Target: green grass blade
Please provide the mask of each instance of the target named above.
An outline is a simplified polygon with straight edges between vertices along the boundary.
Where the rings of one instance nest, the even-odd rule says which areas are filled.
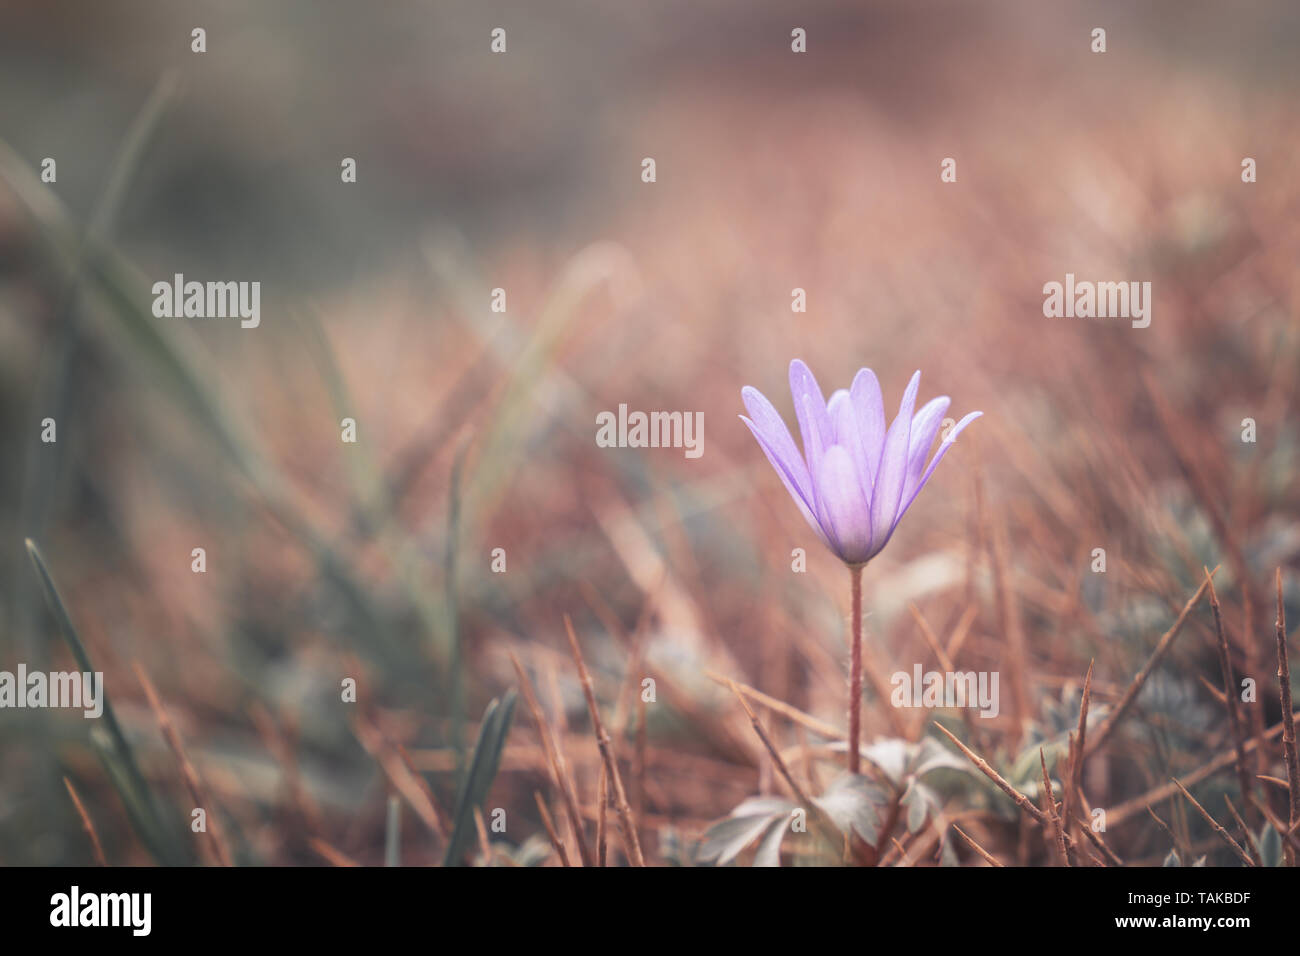
[[[404,596],[429,635],[436,665],[447,668],[450,655],[445,613],[427,584],[431,574],[430,563],[414,540],[402,533],[404,529],[392,507],[383,475],[363,443],[347,450],[345,457],[356,503],[356,520],[366,533],[374,536],[390,559]],[[333,404],[336,419],[356,414],[356,406],[324,329],[313,309],[295,314],[295,320],[302,333],[302,341],[315,364]],[[459,744],[457,774],[463,770],[464,743],[457,738]],[[348,548],[348,540],[335,540],[333,549],[340,553]],[[464,706],[454,693],[449,698],[455,708]]]
[[[168,828],[163,821],[149,784],[141,772],[133,751],[118,722],[106,692],[104,688],[102,721],[107,729],[101,742],[98,734],[92,734],[92,741],[99,751],[111,778],[123,800],[133,825],[148,849],[160,863],[173,865],[187,862],[188,854],[174,839],[167,839]],[[31,539],[24,543],[41,584],[47,603],[63,637],[82,672],[96,673],[88,652],[78,634],[39,548]]]
[[[66,209],[15,152],[0,141],[0,178],[6,179],[38,225],[53,267],[67,281],[73,281],[84,265],[85,293],[98,296],[114,326],[99,331],[115,348],[127,343],[129,356],[160,377],[163,386],[243,472],[265,506],[311,553],[324,577],[335,583],[365,625],[353,631],[373,636],[389,662],[410,661],[392,633],[390,622],[349,565],[296,503],[292,490],[253,436],[218,398],[217,391],[203,374],[197,343],[182,325],[159,323],[152,315],[145,279],[124,256],[88,232],[82,244]],[[147,128],[159,106],[148,109],[140,128]]]
[[[444,866],[457,866],[462,864],[463,856],[475,832],[474,809],[483,805],[499,768],[501,757],[511,725],[517,697],[515,690],[511,690],[500,700],[494,699],[486,709],[471,763],[459,796],[454,817],[454,826],[444,858]]]

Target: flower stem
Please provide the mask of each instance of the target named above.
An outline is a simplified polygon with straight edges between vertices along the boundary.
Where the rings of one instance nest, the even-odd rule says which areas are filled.
[[[861,587],[862,565],[850,566],[851,588],[851,652],[849,682],[849,708],[848,771],[852,774],[858,774],[860,769],[860,748],[862,680],[862,652],[861,643],[862,621],[862,600]]]

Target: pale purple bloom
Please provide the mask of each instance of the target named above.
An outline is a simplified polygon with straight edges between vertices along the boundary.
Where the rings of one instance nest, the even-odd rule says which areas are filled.
[[[825,545],[850,566],[864,564],[884,548],[900,520],[961,431],[983,413],[978,411],[966,415],[950,430],[927,465],[930,449],[951,401],[946,395],[932,400],[914,413],[921,371],[912,376],[894,422],[887,427],[879,380],[869,368],[859,370],[849,390],[836,390],[827,403],[810,369],[798,358],[790,363],[790,386],[804,449],[801,455],[781,417],[771,403],[757,390],[747,385],[741,392],[749,417],[742,416],[807,521]]]

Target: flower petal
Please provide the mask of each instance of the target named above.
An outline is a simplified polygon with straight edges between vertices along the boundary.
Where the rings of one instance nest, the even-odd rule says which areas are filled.
[[[823,492],[820,484],[825,452],[833,437],[828,426],[824,431],[818,426],[811,427],[808,434],[808,444],[804,447],[808,465],[813,493],[810,505],[812,510],[834,548],[837,544],[834,534],[823,505]],[[804,410],[805,416],[810,421],[816,417],[816,398],[805,393],[800,403]]]
[[[827,408],[835,438],[835,443],[844,447],[852,461],[857,475],[864,500],[869,503],[871,499],[871,486],[867,478],[867,454],[861,427],[849,392],[841,389],[836,391],[830,398]]]
[[[806,462],[796,446],[784,421],[770,401],[758,390],[746,385],[742,390],[742,398],[752,421],[752,427],[756,428],[772,451],[776,454],[806,504],[814,501],[811,481]]]
[[[745,416],[739,416],[748,426],[808,524],[815,532],[820,540],[829,547],[832,547],[813,512],[813,504],[804,497],[791,473],[791,469],[776,448],[772,446],[766,436],[755,423]],[[804,469],[804,477],[807,477],[806,466],[796,452],[794,459],[798,467]]]
[[[909,447],[907,471],[902,498],[906,502],[918,483],[935,436],[939,430],[946,412],[950,404],[950,397],[942,396],[929,401],[913,418]]]
[[[795,359],[790,363],[789,378],[793,402],[800,429],[804,456],[810,472],[813,472],[813,459],[810,453],[810,446],[815,444],[822,448],[832,445],[830,423],[823,394],[812,373],[801,360]]]
[[[904,500],[896,522],[905,514],[910,505],[928,481],[941,459],[954,442],[962,430],[973,421],[982,416],[982,411],[975,411],[967,415],[956,424],[941,443],[933,458],[915,487]]]
[[[849,452],[843,445],[833,445],[826,451],[820,464],[820,491],[822,504],[831,538],[836,544],[836,554],[847,563],[863,563],[870,556],[871,534],[870,511],[862,494],[860,481]]]
[[[866,470],[863,476],[863,485],[874,488],[876,482],[878,468],[886,434],[886,426],[882,395],[878,379],[871,369],[861,368],[857,374],[851,386],[850,391],[866,455]]]
[[[873,544],[877,544],[877,552],[886,543],[896,521],[905,479],[913,411],[917,392],[919,388],[920,372],[916,371],[910,381],[901,403],[899,413],[890,427],[885,440],[871,502],[871,518],[873,533]]]

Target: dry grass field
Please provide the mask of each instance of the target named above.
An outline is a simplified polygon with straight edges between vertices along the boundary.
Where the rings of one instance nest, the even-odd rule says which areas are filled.
[[[102,671],[108,712],[0,707],[0,864],[107,864],[1142,866],[1294,863],[1296,763],[1279,669],[1278,611],[1300,622],[1300,225],[1299,14],[1290,4],[869,4],[564,3],[208,4],[42,4],[0,13],[0,672]],[[891,420],[914,369],[922,370],[919,403],[949,394],[952,419],[980,409],[862,577],[861,772],[847,776],[850,574],[809,527],[741,419],[743,386],[761,390],[800,441],[786,369],[798,357],[830,392],[873,368]],[[154,283],[260,281],[260,321],[157,317]],[[1150,282],[1149,321],[1044,316],[1045,283]],[[601,447],[597,417],[620,408],[703,416],[699,449]],[[997,711],[897,704],[894,674],[997,674]],[[807,53],[791,52],[791,28],[807,30]],[[1095,26],[1107,29],[1107,52],[1089,50]],[[492,28],[507,29],[506,53],[490,50]]]

